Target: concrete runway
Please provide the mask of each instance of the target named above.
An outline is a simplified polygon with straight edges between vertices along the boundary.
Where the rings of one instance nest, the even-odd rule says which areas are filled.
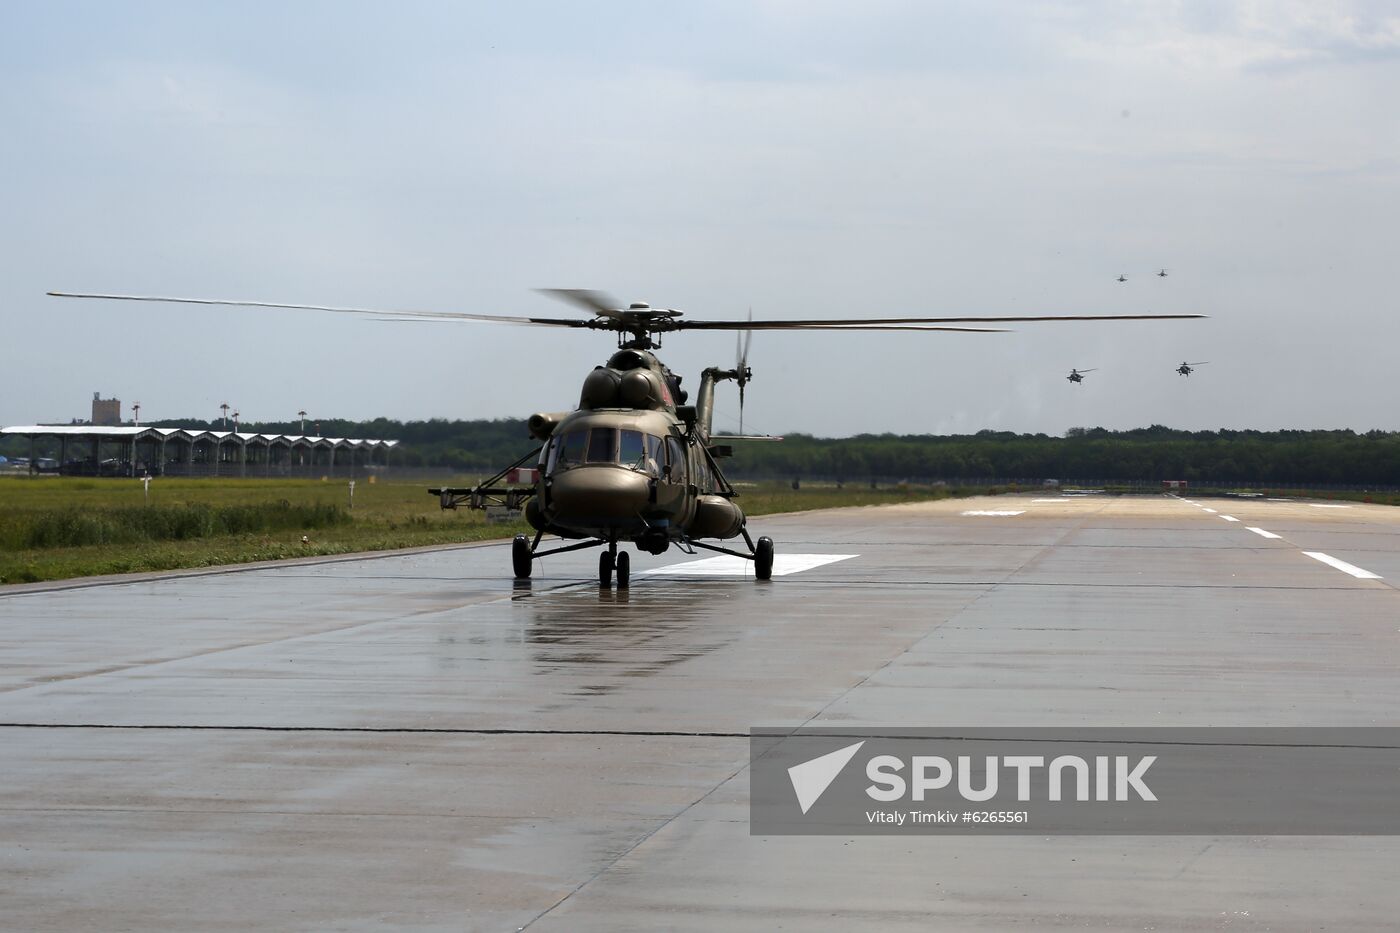
[[[496,545],[66,589],[6,588],[0,602],[0,928],[18,930],[328,929],[569,930],[1091,927],[1105,929],[1394,929],[1400,917],[1400,840],[1388,837],[750,837],[746,732],[753,725],[1021,726],[1400,725],[1400,508],[1298,502],[1022,496],[756,518],[752,527],[775,538],[780,555],[851,555],[761,583],[722,573],[685,572],[699,557],[634,555],[631,592],[598,591],[593,551],[547,559],[527,587],[512,585],[508,547]]]

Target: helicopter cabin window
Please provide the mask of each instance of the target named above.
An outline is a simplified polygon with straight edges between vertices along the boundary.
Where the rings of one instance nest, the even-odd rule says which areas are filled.
[[[713,482],[711,472],[706,462],[703,459],[698,462],[696,469],[696,484],[702,493],[708,494],[713,492]]]
[[[588,463],[616,463],[617,435],[617,428],[593,428],[590,433],[588,443],[586,459]]]
[[[684,446],[677,438],[671,436],[666,439],[667,459],[671,482],[683,483],[686,479],[686,455]]]

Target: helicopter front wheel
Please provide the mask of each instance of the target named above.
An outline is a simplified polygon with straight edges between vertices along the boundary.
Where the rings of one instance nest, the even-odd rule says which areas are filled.
[[[755,574],[757,580],[766,581],[771,579],[774,556],[774,544],[771,538],[765,536],[758,539],[754,550]]]
[[[618,553],[615,560],[616,582],[617,589],[625,589],[629,588],[630,582],[630,558],[628,553],[624,551]]]
[[[611,587],[615,561],[612,551],[605,551],[600,554],[599,565],[599,583],[601,587],[606,588]]]
[[[512,545],[512,559],[514,574],[517,579],[528,579],[531,575],[533,555],[529,540],[525,535],[519,534],[514,537]]]

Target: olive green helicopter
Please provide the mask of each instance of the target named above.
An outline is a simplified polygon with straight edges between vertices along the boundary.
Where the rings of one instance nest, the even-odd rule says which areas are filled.
[[[754,577],[763,582],[772,577],[775,549],[771,537],[752,538],[735,489],[717,462],[733,454],[732,441],[780,439],[749,435],[719,436],[712,432],[716,384],[735,381],[742,413],[745,388],[753,376],[746,357],[754,331],[894,331],[1003,332],[1003,328],[976,325],[1023,322],[1190,319],[1206,315],[1067,315],[757,320],[684,320],[682,311],[635,302],[624,308],[602,292],[580,289],[540,289],[543,293],[593,312],[591,317],[561,318],[486,315],[472,313],[374,309],[248,301],[53,292],[51,296],[341,312],[391,320],[472,321],[610,331],[617,335],[617,352],[585,378],[576,410],[533,414],[526,423],[531,436],[541,443],[509,466],[475,486],[430,488],[444,509],[460,508],[520,510],[536,534],[514,537],[511,562],[516,579],[529,579],[535,559],[586,548],[601,547],[598,574],[600,586],[630,586],[630,558],[621,543],[658,556],[674,546],[688,554],[699,548],[753,561]],[[735,367],[703,369],[693,405],[678,376],[655,356],[663,335],[685,330],[736,331],[739,341]],[[546,534],[567,542],[540,550]],[[716,544],[741,538],[746,550]]]

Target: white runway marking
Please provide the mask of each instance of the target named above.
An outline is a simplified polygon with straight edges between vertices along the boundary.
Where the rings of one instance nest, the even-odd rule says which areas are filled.
[[[1215,514],[1217,510],[1205,507],[1201,507],[1207,512],[1210,513]]]
[[[1055,503],[1067,501],[1083,497],[1061,496],[1063,497],[1047,498],[1036,498],[1031,501],[1035,503]]]
[[[1380,575],[1360,568],[1321,552],[1313,552],[1303,551],[1305,555],[1326,564],[1360,579],[1381,579]]]
[[[1281,536],[1258,527],[1247,526],[1247,530],[1266,538],[1273,539],[1281,539]]]
[[[1322,508],[1350,508],[1353,506],[1341,504],[1331,504],[1309,503],[1309,507]]]
[[[670,575],[701,576],[753,576],[753,563],[749,560],[728,555],[719,556],[637,572],[634,576],[665,574]],[[779,553],[774,556],[773,576],[782,576],[812,569],[828,564],[859,557],[855,554],[787,554]]]
[[[1225,520],[1231,522],[1237,522],[1240,520],[1235,517],[1227,515],[1221,515],[1220,517]]]
[[[960,513],[964,516],[1014,516],[1024,514],[1024,510],[971,510]]]

